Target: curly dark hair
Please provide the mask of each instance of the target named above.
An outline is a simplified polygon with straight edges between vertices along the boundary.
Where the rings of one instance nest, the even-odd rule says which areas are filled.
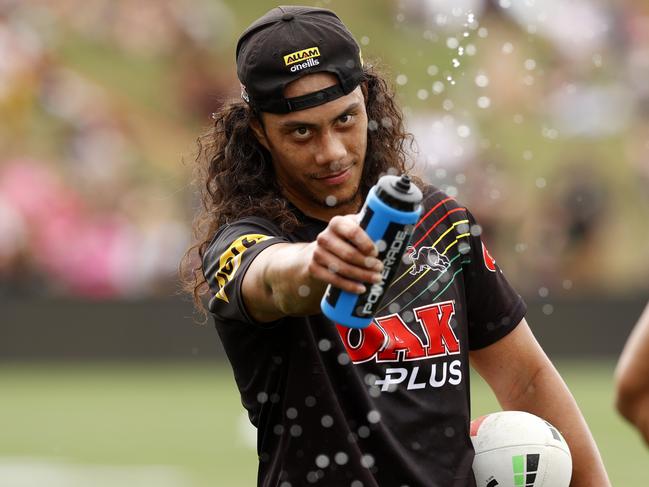
[[[194,184],[199,186],[201,206],[193,222],[194,243],[185,253],[180,266],[182,289],[192,295],[196,309],[206,318],[207,314],[201,297],[207,293],[208,287],[202,268],[202,259],[215,232],[223,225],[251,215],[265,217],[287,233],[295,229],[300,223],[284,196],[275,178],[270,154],[257,140],[250,126],[251,120],[260,116],[241,100],[233,100],[213,115],[214,125],[197,139],[198,151],[195,161],[194,174]],[[396,174],[407,172],[407,152],[412,144],[412,137],[404,129],[403,114],[395,102],[393,92],[384,78],[372,66],[364,67],[364,76],[361,86],[365,96],[368,121],[368,138],[365,162],[359,190],[363,199],[381,175],[389,171]]]

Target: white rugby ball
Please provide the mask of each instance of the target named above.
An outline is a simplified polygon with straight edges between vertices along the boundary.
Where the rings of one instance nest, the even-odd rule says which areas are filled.
[[[572,471],[572,461],[569,447],[558,430],[548,422],[530,413],[515,411],[507,411],[490,414],[471,421],[471,438],[475,452],[473,467],[477,487],[568,487],[571,479]]]

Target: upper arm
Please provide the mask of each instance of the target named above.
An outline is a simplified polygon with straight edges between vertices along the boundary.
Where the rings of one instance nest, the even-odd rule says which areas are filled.
[[[532,333],[524,317],[516,328],[496,342],[484,348],[470,352],[471,364],[490,386],[501,404],[505,407],[516,400],[534,380],[540,371],[553,366]]]
[[[618,407],[623,412],[633,403],[645,396],[649,396],[649,303],[628,339],[620,358],[615,372]]]

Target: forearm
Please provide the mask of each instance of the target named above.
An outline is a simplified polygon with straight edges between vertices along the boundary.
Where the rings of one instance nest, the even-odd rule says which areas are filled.
[[[647,444],[649,445],[649,304],[645,309],[639,321],[630,336],[625,346],[618,363],[615,374],[616,392],[616,406],[619,412],[629,421],[639,429]]]
[[[248,311],[255,320],[262,322],[272,321],[288,315],[307,315],[317,312],[319,300],[325,290],[325,283],[314,279],[309,273],[302,254],[308,250],[308,243],[284,243],[270,246],[257,256],[250,266],[244,277],[242,288],[244,302]]]
[[[528,384],[522,384],[512,391],[512,395],[499,399],[504,410],[519,410],[529,412],[545,419],[559,429],[569,445],[573,461],[573,474],[570,487],[601,487],[610,485],[602,460],[594,440],[584,419],[572,395],[553,365],[548,361],[546,365],[541,366],[532,377]]]
[[[278,246],[273,253],[268,255],[267,262],[262,275],[263,285],[269,294],[269,299],[273,308],[278,310],[282,315],[306,315],[319,312],[319,304],[326,287],[326,283],[315,278],[310,272],[308,267],[305,263],[309,258],[302,254],[308,254],[310,244],[297,243]]]

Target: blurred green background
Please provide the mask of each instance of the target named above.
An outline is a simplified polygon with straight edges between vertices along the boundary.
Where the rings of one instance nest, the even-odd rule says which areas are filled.
[[[231,372],[225,367],[210,363],[183,363],[113,364],[109,363],[10,365],[0,368],[0,388],[3,398],[0,404],[0,485],[10,487],[17,486],[58,485],[69,487],[122,485],[126,486],[199,487],[216,486],[239,487],[256,485],[255,433],[242,411]],[[612,411],[612,362],[563,361],[558,367],[579,403],[597,441],[613,484],[617,486],[639,486],[645,484],[647,452],[638,435]],[[495,399],[479,376],[472,376],[473,417],[499,410]]]
[[[191,179],[196,137],[210,125],[210,114],[238,93],[233,51],[239,32],[276,3],[259,0],[90,0],[0,0],[0,351],[0,434],[0,487],[81,486],[242,486],[256,483],[254,432],[245,418],[228,365],[219,350],[204,353],[218,337],[208,328],[194,338],[186,301],[178,296],[177,263],[191,240],[191,219],[198,200]],[[419,174],[469,206],[483,226],[485,240],[516,289],[534,304],[541,318],[531,322],[574,393],[594,433],[615,487],[646,485],[648,453],[635,433],[614,413],[612,375],[617,355],[634,318],[600,320],[577,309],[568,321],[559,312],[566,303],[608,303],[612,313],[627,298],[642,302],[649,294],[649,48],[649,4],[641,0],[589,0],[529,2],[502,0],[303,0],[335,10],[360,42],[365,60],[380,67],[394,87],[418,146],[412,156]],[[134,337],[123,329],[151,322],[162,301],[183,309],[175,335],[148,328],[148,345],[161,353],[139,357]],[[474,377],[473,417],[499,408],[482,382]],[[97,324],[98,304],[140,310],[118,316],[120,328]],[[573,344],[562,343],[550,332],[577,328]],[[171,353],[174,343],[194,343],[181,353]],[[57,303],[83,311],[70,318]],[[28,308],[49,310],[46,318],[25,312]],[[611,346],[595,350],[595,338]],[[21,305],[21,314],[7,312]]]

